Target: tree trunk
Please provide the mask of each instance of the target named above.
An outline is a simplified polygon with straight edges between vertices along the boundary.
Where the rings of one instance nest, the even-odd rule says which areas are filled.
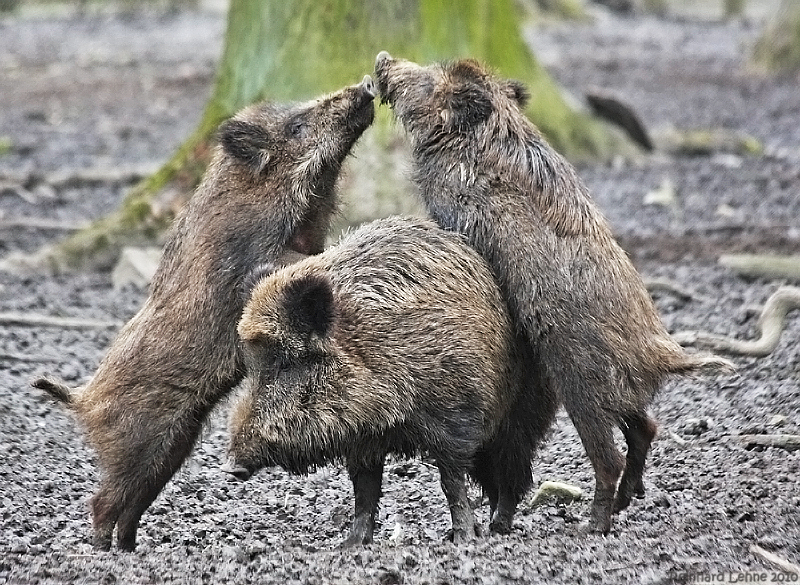
[[[210,156],[214,132],[219,123],[253,101],[264,99],[283,101],[306,99],[356,82],[372,70],[375,56],[381,49],[421,63],[470,56],[490,64],[499,74],[526,82],[532,93],[527,113],[556,148],[572,159],[610,154],[620,144],[618,137],[592,118],[567,106],[554,82],[536,60],[522,38],[520,8],[515,0],[463,0],[455,3],[438,0],[231,0],[224,48],[213,92],[197,129],[159,171],[133,188],[117,211],[38,254],[34,263],[58,270],[86,266],[109,268],[123,244],[153,241],[170,222],[178,205],[153,205],[154,198],[167,187],[188,197],[200,179]],[[358,145],[356,168],[351,168],[342,192],[346,205],[344,223],[348,225],[390,213],[419,211],[401,169],[393,134],[399,132],[385,111],[380,113],[375,126]]]
[[[796,0],[783,0],[781,7],[775,17],[771,19],[754,48],[753,59],[755,63],[762,66],[771,71],[782,72],[791,72],[800,70],[800,3]]]

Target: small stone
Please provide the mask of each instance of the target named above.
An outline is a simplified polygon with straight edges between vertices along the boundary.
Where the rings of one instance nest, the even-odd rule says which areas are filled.
[[[389,539],[393,544],[397,545],[401,543],[404,534],[404,530],[403,525],[401,521],[396,519],[392,532]]]
[[[569,503],[582,498],[583,494],[581,488],[566,483],[550,481],[545,481],[540,486],[533,498],[529,507],[535,507],[549,501],[554,501],[560,503]]]
[[[730,153],[717,153],[712,156],[711,161],[714,164],[731,169],[736,169],[741,167],[743,163],[743,158],[738,155]]]
[[[788,422],[788,418],[785,416],[780,414],[776,414],[771,417],[768,423],[768,426],[773,427],[782,427]]]
[[[682,428],[682,434],[699,436],[711,428],[713,422],[709,419],[689,418],[684,421]]]
[[[720,204],[716,210],[716,215],[726,218],[731,218],[735,217],[738,213],[737,209],[727,204]]]
[[[223,560],[234,561],[240,562],[245,560],[246,556],[244,552],[240,547],[231,545],[227,545],[222,547],[220,554]]]
[[[672,208],[676,208],[678,205],[677,193],[675,188],[669,178],[665,178],[657,189],[649,192],[643,197],[643,205],[654,205]]]

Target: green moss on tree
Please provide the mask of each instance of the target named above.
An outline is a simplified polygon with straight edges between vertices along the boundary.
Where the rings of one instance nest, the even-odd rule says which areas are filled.
[[[423,63],[444,59],[474,57],[494,68],[498,74],[526,82],[532,94],[527,113],[558,150],[573,159],[609,155],[620,140],[592,118],[569,107],[554,82],[536,60],[523,40],[520,23],[524,20],[516,0],[463,0],[457,3],[434,0],[300,0],[285,2],[279,0],[231,0],[223,53],[218,69],[213,92],[196,131],[158,172],[141,182],[128,194],[117,211],[77,233],[46,253],[51,265],[75,267],[88,264],[106,267],[124,243],[153,239],[172,218],[162,212],[154,215],[152,201],[167,187],[191,193],[197,185],[208,162],[213,133],[220,122],[248,104],[265,98],[281,101],[305,99],[357,82],[364,74],[372,71],[375,55],[381,50]],[[359,197],[374,198],[380,211],[403,212],[417,208],[406,188],[390,187],[356,177],[350,181]],[[380,150],[372,168],[357,167],[357,172],[384,175],[387,168],[397,169],[390,146],[399,132],[386,115],[378,118],[384,129],[374,128],[362,142]],[[359,181],[375,185],[374,194],[357,187]],[[359,222],[370,218],[367,212],[356,214]]]

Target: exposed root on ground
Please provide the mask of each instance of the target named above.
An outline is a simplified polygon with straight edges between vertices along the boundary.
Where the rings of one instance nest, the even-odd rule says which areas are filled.
[[[685,346],[689,345],[701,347],[721,352],[760,357],[767,356],[774,350],[778,343],[785,324],[787,314],[794,309],[800,308],[800,288],[791,286],[782,286],[771,295],[764,306],[757,324],[759,337],[753,340],[741,340],[699,331],[685,331],[677,332],[673,336],[678,343]]]
[[[763,560],[776,567],[785,573],[790,573],[796,575],[800,575],[800,566],[799,566],[768,551],[755,544],[750,547],[751,552]]]

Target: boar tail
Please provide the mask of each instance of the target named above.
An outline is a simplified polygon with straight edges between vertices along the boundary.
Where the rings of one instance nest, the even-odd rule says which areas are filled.
[[[39,377],[30,384],[36,388],[43,390],[59,401],[69,406],[73,405],[75,396],[73,390],[61,382],[49,377]]]
[[[737,368],[735,364],[729,360],[713,354],[700,353],[698,354],[684,354],[681,359],[676,363],[672,369],[672,373],[699,374],[713,374],[732,375],[737,372]]]

